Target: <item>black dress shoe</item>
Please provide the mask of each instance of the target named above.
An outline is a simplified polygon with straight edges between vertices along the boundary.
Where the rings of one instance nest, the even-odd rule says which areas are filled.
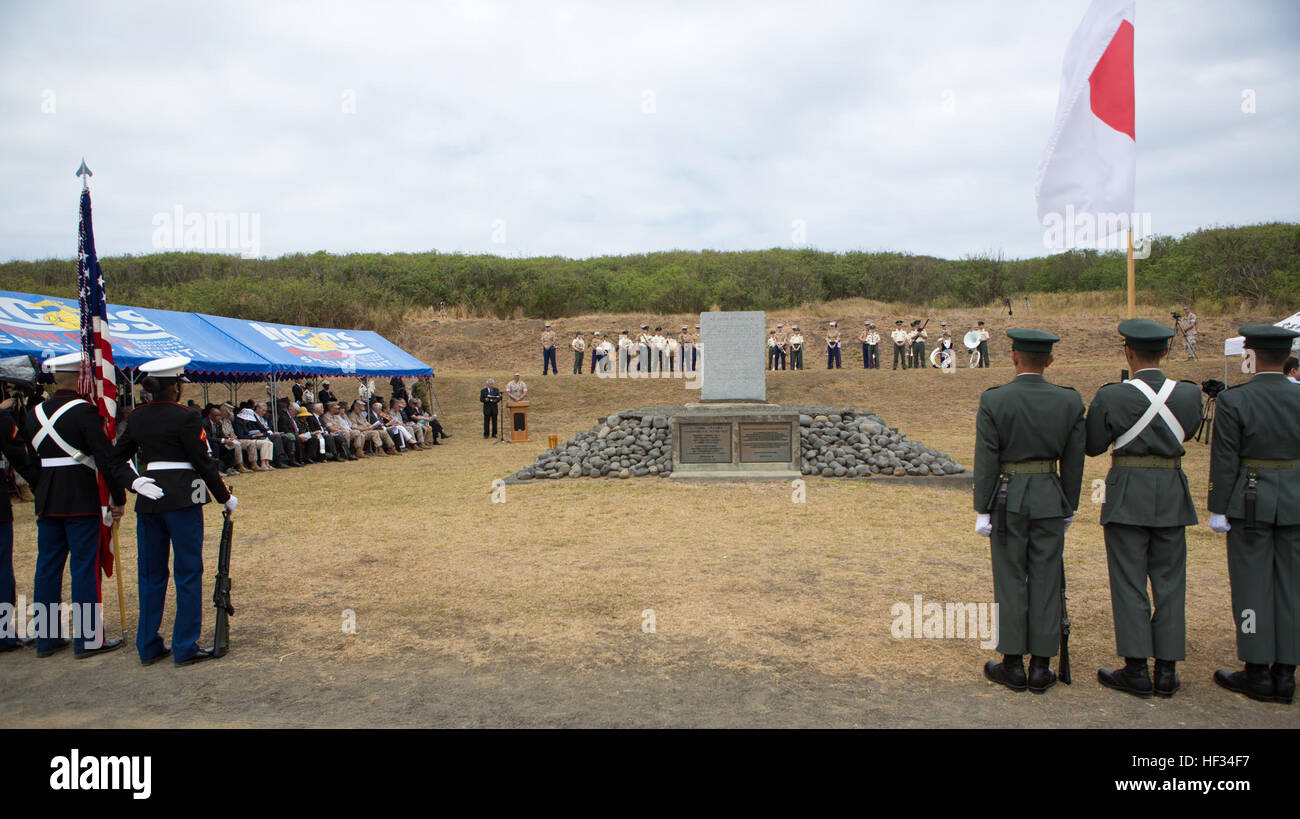
[[[120,637],[105,639],[102,644],[97,648],[85,648],[81,651],[74,654],[75,658],[79,660],[112,652],[122,647],[124,640]]]
[[[984,667],[984,674],[986,679],[1005,686],[1016,692],[1024,692],[1027,687],[1027,680],[1025,672],[1022,666],[1008,666],[1000,661],[989,660]]]
[[[27,637],[25,638],[19,638],[18,641],[22,646],[26,647],[30,647],[35,645],[36,640],[32,637]]]
[[[1293,703],[1295,687],[1295,666],[1275,663],[1271,668],[1271,673],[1274,683],[1276,701],[1288,705]]]
[[[1057,674],[1050,668],[1049,658],[1036,656],[1031,659],[1029,669],[1027,683],[1029,690],[1034,693],[1041,694],[1057,682]]]
[[[1259,701],[1268,702],[1276,701],[1276,692],[1274,680],[1267,666],[1247,663],[1243,671],[1230,672],[1222,669],[1215,671],[1214,681],[1223,688]]]
[[[1134,669],[1126,667],[1113,670],[1104,668],[1098,670],[1098,680],[1103,686],[1142,698],[1150,698],[1153,694],[1153,686],[1148,672],[1145,666],[1138,669]]]
[[[209,649],[205,649],[200,647],[196,653],[188,659],[175,661],[177,666],[184,666],[215,658],[213,652]]]
[[[24,647],[22,643],[16,640],[11,643],[0,644],[0,653],[5,653],[19,649]]]
[[[56,643],[54,647],[46,650],[38,650],[37,655],[38,658],[45,658],[53,655],[67,648],[70,644],[71,640],[67,638],[60,638]]]
[[[1175,661],[1156,660],[1154,671],[1153,687],[1154,693],[1157,697],[1170,698],[1180,689],[1180,680],[1175,671]]]
[[[446,439],[452,437],[452,435],[448,433],[443,433],[442,435],[441,433],[441,438]]]
[[[164,646],[162,650],[157,654],[147,659],[141,659],[141,666],[149,666],[156,663],[161,660],[171,656],[172,652],[170,646]]]

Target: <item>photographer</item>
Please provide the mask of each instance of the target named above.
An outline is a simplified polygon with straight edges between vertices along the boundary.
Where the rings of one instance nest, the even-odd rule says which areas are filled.
[[[1176,327],[1182,335],[1185,355],[1186,360],[1196,359],[1196,337],[1197,317],[1191,308],[1189,303],[1182,314],[1176,311],[1171,313]]]

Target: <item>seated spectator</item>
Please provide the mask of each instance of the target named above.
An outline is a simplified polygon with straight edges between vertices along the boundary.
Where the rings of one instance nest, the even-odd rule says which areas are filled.
[[[263,430],[255,410],[251,407],[241,405],[240,411],[229,419],[235,435],[244,449],[246,456],[255,454],[256,469],[260,471],[269,471],[275,468],[272,464],[274,457],[274,443]],[[229,414],[229,405],[225,405],[227,411],[222,414]]]
[[[299,438],[303,441],[304,457],[311,462],[316,463],[336,460],[336,451],[333,436],[328,435],[323,428],[317,429],[314,423],[315,417],[307,407],[292,403],[289,408],[299,433]]]
[[[239,467],[240,455],[240,448],[237,441],[232,448],[223,445],[221,425],[221,409],[218,405],[210,403],[204,407],[202,415],[202,428],[212,457],[220,466],[223,476],[229,477],[238,474],[243,470]]]
[[[290,467],[305,466],[306,462],[303,458],[303,445],[296,432],[296,424],[285,422],[288,415],[288,398],[277,400],[277,417],[273,427],[267,404],[259,404],[256,409],[265,431],[272,438],[273,442],[278,441],[285,459]]]
[[[371,417],[364,400],[358,399],[352,403],[347,419],[354,429],[362,431],[365,435],[366,441],[376,453],[381,451],[389,455],[396,454],[396,448],[390,435],[384,428],[382,420]]]
[[[374,400],[371,405],[371,417],[377,418],[382,422],[383,426],[397,446],[397,451],[404,453],[415,446],[415,439],[413,431],[408,428],[384,409],[384,403],[380,400]]]
[[[427,413],[423,411],[421,399],[413,398],[403,409],[403,417],[409,422],[422,424],[429,429],[429,433],[426,437],[426,443],[438,446],[440,438],[450,438],[450,434],[446,433],[434,413]]]
[[[286,449],[291,451],[294,459],[299,466],[314,462],[311,456],[312,445],[317,444],[309,432],[300,428],[297,419],[297,408],[288,397],[277,398],[277,433],[286,437]]]
[[[343,440],[343,452],[347,453],[349,460],[356,460],[364,455],[365,433],[354,428],[349,421],[341,406],[334,400],[325,405],[325,412],[322,417],[326,429]],[[321,406],[318,402],[315,406]]]
[[[406,417],[407,400],[394,398],[389,401],[388,413],[394,423],[399,424],[414,438],[414,444],[417,449],[426,449],[433,445],[428,442],[429,427]]]
[[[318,402],[313,402],[309,408],[304,408],[299,414],[299,423],[317,436],[322,436],[325,443],[326,453],[326,460],[336,461],[351,460],[355,459],[350,450],[348,436],[333,431],[326,426],[323,406]]]

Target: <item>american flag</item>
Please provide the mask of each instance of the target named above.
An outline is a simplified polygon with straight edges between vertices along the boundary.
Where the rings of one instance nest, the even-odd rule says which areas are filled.
[[[82,358],[78,390],[93,403],[104,420],[104,431],[110,443],[116,439],[115,422],[117,407],[116,375],[108,329],[104,281],[95,251],[89,189],[82,189],[80,201],[78,264],[78,289],[81,318],[81,336]],[[100,564],[106,576],[111,577],[113,570],[112,535],[111,526],[101,525]],[[98,475],[100,503],[105,517],[111,501],[109,488],[102,470]]]

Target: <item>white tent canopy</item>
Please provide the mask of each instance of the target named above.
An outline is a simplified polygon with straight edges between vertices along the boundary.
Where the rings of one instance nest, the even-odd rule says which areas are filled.
[[[1244,354],[1244,337],[1238,336],[1224,340],[1224,356],[1240,356]],[[1276,326],[1281,326],[1300,332],[1300,311],[1288,318],[1276,323]],[[1300,350],[1300,339],[1297,339],[1292,349]]]

